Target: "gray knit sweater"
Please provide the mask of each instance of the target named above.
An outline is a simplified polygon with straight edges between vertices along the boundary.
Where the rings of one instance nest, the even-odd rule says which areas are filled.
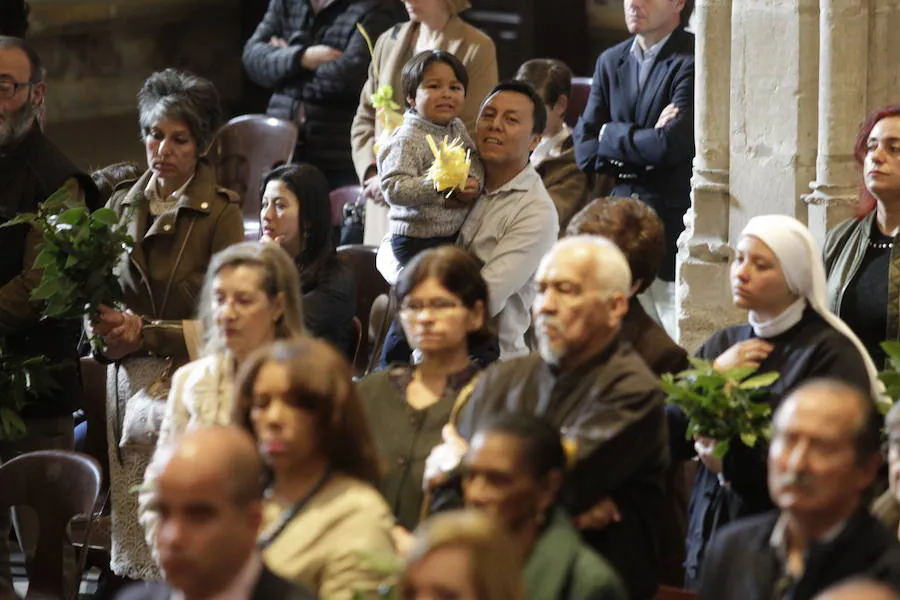
[[[451,236],[459,231],[471,205],[445,198],[447,192],[440,193],[435,191],[433,182],[427,179],[427,171],[434,159],[425,136],[430,133],[437,144],[446,136],[450,142],[459,136],[465,147],[471,150],[470,176],[476,178],[483,187],[484,178],[483,167],[476,155],[475,145],[467,133],[463,121],[457,117],[446,126],[437,125],[421,117],[414,110],[408,110],[404,116],[404,122],[392,134],[389,139],[379,150],[377,157],[377,166],[385,199],[389,205],[389,230],[392,235],[403,235],[416,238],[425,238]]]

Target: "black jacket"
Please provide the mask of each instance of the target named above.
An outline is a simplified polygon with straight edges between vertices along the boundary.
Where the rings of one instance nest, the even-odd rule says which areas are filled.
[[[347,170],[354,173],[350,144],[350,127],[358,105],[361,90],[367,78],[370,56],[366,43],[355,27],[358,22],[364,27],[373,42],[387,29],[401,19],[399,11],[400,3],[393,0],[335,0],[318,14],[313,13],[307,0],[271,0],[266,14],[244,47],[243,62],[248,75],[255,83],[274,90],[266,113],[283,119],[295,121],[298,109],[303,102],[306,120],[301,136],[304,140],[304,158],[324,171]],[[311,71],[300,66],[300,58],[307,47],[322,44],[343,51],[342,57]],[[287,48],[277,48],[267,44],[272,36],[280,37],[289,44]]]
[[[69,415],[80,403],[77,346],[82,324],[77,320],[41,319],[41,306],[31,301],[30,296],[38,278],[31,268],[42,238],[37,231],[24,224],[0,231],[0,337],[4,337],[9,351],[26,356],[44,355],[52,360],[57,391],[47,398],[41,398],[25,407],[23,417],[49,417]],[[89,177],[83,173],[49,141],[35,124],[20,142],[0,152],[0,223],[4,223],[20,213],[36,211],[41,203],[71,179],[77,181],[91,209],[99,208],[99,194]]]
[[[694,153],[694,35],[680,27],[675,30],[658,55],[643,87],[639,91],[637,66],[630,53],[633,37],[604,51],[597,60],[587,105],[574,131],[576,162],[585,173],[599,172],[618,176],[613,195],[628,197],[634,194],[657,210],[666,227],[667,254],[660,268],[660,276],[668,280],[674,280],[676,240],[683,228],[680,215],[690,206],[690,182]],[[664,108],[671,103],[679,107],[678,116],[663,128],[656,129],[655,125]],[[597,138],[605,124],[602,141]]]
[[[576,460],[569,472],[562,493],[563,505],[570,514],[579,515],[605,497],[611,497],[620,510],[623,519],[600,530],[582,532],[585,541],[612,564],[622,577],[631,598],[639,599],[652,597],[656,591],[660,520],[663,509],[669,455],[663,397],[656,378],[636,352],[627,344],[614,341],[609,347],[573,372],[557,373],[536,354],[494,364],[484,372],[457,421],[458,432],[469,440],[486,418],[503,411],[523,411],[543,417],[560,429],[564,437],[576,444]]]
[[[716,475],[699,465],[691,500],[688,535],[686,548],[685,581],[687,587],[694,587],[705,564],[706,547],[716,530],[735,519],[774,509],[767,488],[767,446],[761,442],[751,449],[736,440],[732,440],[729,451],[723,459],[723,471],[728,487],[720,486]],[[871,385],[862,357],[852,342],[825,322],[817,313],[808,308],[801,321],[787,331],[767,340],[776,347],[758,368],[759,374],[777,370],[781,376],[768,390],[767,400],[775,409],[792,390],[806,381],[818,377],[833,377],[867,391]],[[711,361],[738,342],[756,337],[750,325],[739,325],[716,332],[698,351],[700,357]],[[693,455],[693,443],[684,439],[688,421],[676,407],[668,407],[673,456],[684,459]]]
[[[772,600],[776,586],[784,586],[783,568],[775,550],[769,543],[780,513],[776,511],[735,522],[721,531],[714,539],[705,565],[697,598],[701,600]],[[894,535],[865,510],[861,508],[848,522],[833,541],[813,545],[808,551],[803,575],[793,588],[792,600],[809,600],[825,589],[843,580],[856,576],[862,576],[881,581],[900,591],[900,545]]]
[[[263,566],[262,570],[250,600],[315,600],[316,596],[312,592],[278,576],[271,572],[267,567]],[[169,586],[161,582],[139,583],[126,588],[116,596],[116,600],[169,600],[172,596],[173,591]]]

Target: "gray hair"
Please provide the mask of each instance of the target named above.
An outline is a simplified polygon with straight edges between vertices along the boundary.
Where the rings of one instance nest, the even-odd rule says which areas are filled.
[[[283,315],[275,324],[275,339],[290,339],[304,335],[304,318],[298,270],[290,256],[274,242],[243,242],[228,247],[215,254],[212,258],[205,274],[198,312],[204,331],[204,357],[226,351],[225,338],[215,325],[212,307],[214,281],[219,272],[228,267],[248,266],[258,269],[261,274],[261,289],[271,300],[281,294],[284,300]]]
[[[0,36],[0,50],[8,50],[17,49],[25,53],[28,59],[31,70],[29,80],[32,83],[43,82],[46,76],[46,71],[39,56],[33,47],[23,40],[19,38],[10,36]]]
[[[140,128],[142,137],[146,137],[154,125],[162,118],[177,118],[185,122],[196,141],[200,155],[204,155],[211,143],[222,120],[222,114],[218,93],[212,82],[188,72],[169,68],[162,71],[154,73],[145,81],[137,96]]]
[[[563,238],[556,243],[544,260],[550,260],[557,252],[573,247],[581,247],[588,251],[593,260],[598,281],[605,292],[617,292],[622,294],[627,298],[630,294],[632,282],[632,275],[627,259],[621,249],[612,241],[606,237],[594,235],[577,235]]]

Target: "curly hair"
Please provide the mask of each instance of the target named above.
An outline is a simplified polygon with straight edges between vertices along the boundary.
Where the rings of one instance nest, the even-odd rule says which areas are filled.
[[[642,281],[637,293],[645,291],[653,282],[665,253],[665,232],[663,223],[652,207],[637,199],[611,196],[597,198],[573,217],[566,230],[566,236],[583,235],[604,236],[617,245],[626,257],[630,267],[633,282]]]
[[[222,120],[222,113],[218,93],[212,82],[188,72],[170,68],[154,73],[145,81],[137,96],[140,128],[142,138],[147,136],[155,124],[162,118],[176,118],[184,121],[197,143],[199,152],[202,156],[209,147]]]

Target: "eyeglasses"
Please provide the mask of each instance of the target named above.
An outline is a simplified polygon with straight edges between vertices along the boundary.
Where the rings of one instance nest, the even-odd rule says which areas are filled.
[[[463,307],[461,303],[445,298],[434,298],[426,300],[412,300],[404,301],[400,308],[401,314],[405,317],[410,318],[421,313],[426,310],[430,311],[435,316],[443,316],[455,309]]]
[[[0,99],[9,99],[13,98],[20,88],[30,86],[39,83],[34,81],[22,82],[18,82],[11,80],[0,80]]]

